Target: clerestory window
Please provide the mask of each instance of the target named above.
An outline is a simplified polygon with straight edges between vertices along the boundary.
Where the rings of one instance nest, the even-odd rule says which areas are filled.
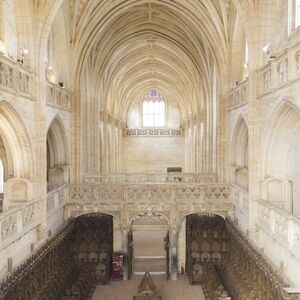
[[[165,109],[166,105],[165,104],[165,100],[163,96],[158,90],[153,89],[149,91],[148,91],[145,96],[143,102],[143,115],[142,113],[143,121],[143,127],[151,128],[164,127],[165,127]]]

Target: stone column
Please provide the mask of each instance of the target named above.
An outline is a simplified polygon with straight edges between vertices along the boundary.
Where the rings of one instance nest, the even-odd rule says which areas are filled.
[[[129,275],[128,254],[128,246],[129,248],[128,240],[129,232],[130,228],[126,226],[122,228],[122,242],[123,260],[123,280],[127,280],[129,279]]]
[[[178,235],[179,231],[178,228],[171,228],[169,231],[169,260],[170,258],[169,264],[170,276],[172,280],[177,280],[178,278],[178,260],[177,256],[178,252]]]

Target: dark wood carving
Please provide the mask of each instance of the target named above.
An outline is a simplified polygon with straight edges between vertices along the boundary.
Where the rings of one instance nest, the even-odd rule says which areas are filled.
[[[216,263],[220,263],[223,255],[227,248],[227,237],[225,231],[224,232],[225,224],[224,219],[218,216],[206,214],[207,215],[199,214],[188,215],[186,221],[186,269],[192,283],[200,281],[192,276],[200,273],[200,269],[199,265],[207,262]],[[194,268],[199,269],[198,271]]]
[[[286,285],[284,283],[282,278],[270,265],[265,258],[248,240],[231,221],[226,220],[226,230],[228,238],[228,249],[221,265],[218,269],[218,272],[221,276],[224,283],[232,295],[232,299],[249,300],[259,299],[268,300],[284,300],[291,299],[287,292],[285,290]]]
[[[194,284],[197,283],[202,285],[207,299],[260,300],[284,300],[291,299],[285,289],[285,285],[280,275],[276,273],[268,263],[264,257],[248,240],[230,220],[225,220],[218,216],[212,215],[208,215],[194,214],[187,217],[186,236],[186,264],[190,282]]]
[[[0,299],[9,300],[39,300],[78,299],[86,299],[89,290],[96,281],[96,268],[100,266],[104,266],[103,277],[105,282],[110,281],[111,267],[111,258],[113,247],[113,222],[111,216],[99,214],[91,214],[81,216],[76,219],[70,220],[64,229],[47,242],[33,255],[29,258],[1,283],[0,288]]]

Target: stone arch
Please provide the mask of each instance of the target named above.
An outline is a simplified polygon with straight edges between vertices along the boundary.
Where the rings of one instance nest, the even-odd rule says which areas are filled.
[[[232,181],[248,191],[248,126],[243,116],[240,116],[237,121],[234,128],[233,133],[231,140],[231,148],[230,159],[232,174],[231,172],[231,177]]]
[[[48,190],[55,189],[63,184],[68,183],[69,175],[69,157],[68,142],[64,126],[62,121],[58,115],[52,121],[48,129],[47,134],[47,172]]]
[[[0,103],[0,155],[3,165],[4,177],[3,176],[4,184],[3,209],[5,209],[13,202],[23,202],[31,199],[31,181],[33,177],[33,171],[32,150],[28,134],[22,121],[18,114],[10,104],[3,100]]]
[[[182,213],[176,224],[179,229],[181,225],[185,218],[190,215],[199,214],[208,215],[206,214],[214,215],[218,216],[224,219],[224,221],[226,217],[229,217],[228,213],[224,212],[209,211],[197,210],[193,210],[195,211],[190,212],[192,211]]]
[[[300,151],[300,109],[287,99],[284,99],[277,107],[271,117],[268,126],[269,130],[266,136],[266,141],[264,147],[262,176],[263,174],[262,191],[262,198],[263,198],[282,208],[300,215],[300,200],[296,201],[300,196],[300,190],[299,186],[300,180],[300,161],[299,157]]]
[[[100,263],[105,265],[108,272],[111,273],[111,258],[113,251],[113,218],[110,214],[102,213],[98,213],[92,212],[88,213],[82,214],[76,217],[75,222],[75,229],[76,233],[74,239],[73,255],[77,260],[79,265],[87,262],[91,262],[97,265]]]
[[[87,211],[81,212],[77,214],[73,217],[78,218],[79,218],[79,217],[87,215],[87,216],[91,214],[100,214],[112,216],[114,218],[119,222],[121,221],[120,215],[119,214],[112,211],[108,211],[100,209],[96,210],[98,211]]]
[[[182,266],[186,265],[186,269],[189,276],[193,276],[196,267],[199,263],[212,262],[220,262],[222,258],[222,253],[225,248],[223,243],[226,241],[225,232],[225,219],[222,215],[214,213],[195,213],[191,212],[185,222],[184,232],[179,231],[179,241],[181,244],[179,251],[179,259],[178,263]]]
[[[24,178],[31,179],[33,175],[32,166],[32,154],[30,140],[24,125],[21,119],[18,114],[10,104],[5,101],[0,101],[0,135],[2,139],[5,149],[7,157],[7,178]]]

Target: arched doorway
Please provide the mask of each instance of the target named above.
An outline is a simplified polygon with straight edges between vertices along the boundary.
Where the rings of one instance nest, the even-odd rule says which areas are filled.
[[[75,231],[72,249],[74,259],[78,269],[81,269],[87,265],[92,264],[95,269],[97,282],[104,282],[106,283],[110,281],[112,274],[113,237],[113,218],[111,215],[100,213],[89,213],[77,217],[75,221]]]
[[[132,240],[130,241],[132,246],[132,269],[134,275],[144,275],[147,270],[153,275],[166,275],[168,279],[169,277],[168,232],[169,228],[166,218],[161,214],[152,212],[151,213],[147,212],[147,213],[138,213],[132,221],[131,227],[132,235],[131,233]]]
[[[224,218],[218,215],[210,213],[197,213],[186,216],[186,259],[185,257],[186,272],[191,284],[201,284],[206,298],[211,299],[217,299],[216,296],[219,291],[225,295],[227,295],[223,281],[218,270],[222,268],[222,261],[225,260],[225,256],[227,252],[227,232]]]

